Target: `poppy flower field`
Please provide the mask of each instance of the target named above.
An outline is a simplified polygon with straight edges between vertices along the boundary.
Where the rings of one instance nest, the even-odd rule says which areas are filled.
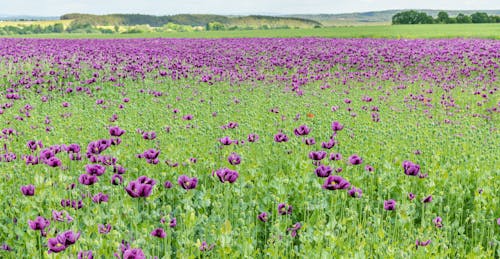
[[[500,80],[500,42],[495,40],[462,39],[402,40],[374,39],[323,39],[317,38],[249,39],[112,39],[108,40],[0,39],[0,193],[0,258],[305,258],[353,258],[376,257],[415,258],[495,258],[500,256]]]

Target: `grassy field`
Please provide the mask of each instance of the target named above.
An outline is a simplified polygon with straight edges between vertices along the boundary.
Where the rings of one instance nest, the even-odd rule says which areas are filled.
[[[46,34],[7,36],[2,37],[54,38],[250,38],[254,37],[263,38],[272,38],[276,37],[281,38],[310,37],[345,38],[390,38],[392,39],[405,38],[415,39],[420,38],[477,38],[500,39],[500,24],[436,24],[434,25],[395,25],[361,26],[330,27],[311,29],[287,29],[265,30],[222,31],[181,32],[159,33],[116,34]]]
[[[43,27],[45,27],[59,23],[63,24],[67,28],[72,21],[73,20],[49,20],[45,21],[0,21],[0,27],[11,26],[15,26],[19,27],[26,26],[35,25],[39,25]]]

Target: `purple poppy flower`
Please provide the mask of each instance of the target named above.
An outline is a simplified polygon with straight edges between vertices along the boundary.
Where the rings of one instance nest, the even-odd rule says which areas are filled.
[[[332,190],[347,189],[350,187],[350,183],[346,180],[340,176],[336,175],[330,175],[325,181],[322,187],[323,189]]]
[[[352,165],[358,165],[362,163],[363,163],[363,161],[361,157],[360,157],[356,154],[355,154],[349,157],[349,163]]]
[[[153,131],[149,132],[144,132],[142,135],[143,139],[147,140],[151,140],[156,139],[157,136],[155,132]]]
[[[67,222],[69,223],[73,221],[73,219],[69,214],[69,213],[63,210],[64,211],[60,211],[52,210],[52,216],[53,220],[60,222]]]
[[[222,183],[228,182],[230,183],[234,183],[237,179],[239,176],[238,172],[236,171],[231,170],[227,168],[222,168],[213,172],[212,175],[216,175]]]
[[[58,238],[51,238],[49,239],[48,240],[47,245],[49,249],[48,251],[49,255],[51,253],[58,253],[63,251],[67,248],[64,244],[58,243],[60,242],[56,239]]]
[[[169,223],[169,227],[172,228],[176,227],[177,226],[177,222],[176,218],[172,218]]]
[[[20,189],[23,194],[23,195],[28,196],[34,196],[35,192],[35,186],[30,184],[31,185],[21,186]]]
[[[215,244],[209,245],[208,245],[206,241],[203,241],[200,246],[199,248],[201,252],[202,251],[203,252],[212,250],[214,248]]]
[[[354,187],[352,187],[348,192],[349,196],[356,198],[361,198],[362,196],[362,190],[358,188]]]
[[[441,228],[442,226],[442,218],[438,216],[438,218],[437,216],[434,220],[433,218],[433,222],[437,228]]]
[[[297,136],[304,136],[309,134],[310,133],[310,129],[305,125],[300,125],[299,127],[294,129],[294,134]]]
[[[186,114],[188,115],[184,115],[182,119],[185,120],[191,120],[195,117],[191,114]]]
[[[152,236],[160,238],[164,238],[166,237],[166,233],[162,228],[158,228],[154,230],[150,233],[151,235]]]
[[[416,248],[417,250],[419,246],[426,246],[430,244],[431,242],[431,240],[423,241],[419,241],[417,238],[416,243]]]
[[[250,134],[247,136],[247,140],[252,143],[257,141],[259,138],[260,137],[256,134],[252,134],[254,133]]]
[[[420,167],[418,164],[414,164],[413,162],[405,160],[403,163],[403,167],[404,171],[405,174],[411,176],[416,176],[418,175],[420,171]]]
[[[114,185],[121,185],[123,181],[123,177],[119,174],[114,174],[111,179],[111,183]]]
[[[297,231],[303,226],[298,222],[294,224],[293,227],[287,229],[287,231],[289,231],[291,236],[294,237],[296,237],[297,233]]]
[[[335,122],[332,122],[331,127],[334,132],[336,132],[341,130],[345,127],[337,121],[333,121]]]
[[[146,257],[141,249],[137,248],[132,248],[134,249],[127,249],[123,254],[123,259],[146,259]]]
[[[109,224],[104,225],[102,224],[98,224],[98,232],[101,234],[107,234],[111,231],[112,227],[111,224],[107,223]]]
[[[392,199],[384,201],[384,208],[385,210],[389,210],[390,211],[395,210],[396,205],[396,201]]]
[[[365,170],[369,172],[373,172],[374,170],[374,168],[370,165],[366,165],[365,168]]]
[[[4,251],[11,252],[13,251],[11,247],[5,243],[3,243],[1,247],[0,245],[0,249]]]
[[[77,256],[77,259],[94,259],[93,254],[91,250],[87,250],[87,251],[82,250],[81,252],[80,250]]]
[[[342,159],[342,155],[339,153],[331,153],[330,156],[330,160],[337,160],[337,161]]]
[[[100,193],[97,194],[92,197],[92,201],[95,203],[99,203],[97,204],[104,202],[108,202],[109,198],[109,196],[100,192]]]
[[[500,218],[497,218],[497,225],[499,225],[500,227]]]
[[[51,167],[58,167],[62,165],[61,161],[56,157],[51,157],[47,159],[43,162],[46,164]]]
[[[428,203],[432,202],[432,195],[430,195],[426,197],[421,201],[424,203]]]
[[[112,126],[114,127],[110,127],[109,132],[110,135],[114,137],[119,137],[123,135],[126,131],[122,129],[117,126]]]
[[[316,161],[319,161],[325,158],[327,154],[325,151],[313,151],[309,153],[309,158]]]
[[[286,135],[281,132],[279,133],[275,135],[274,134],[274,138],[275,142],[279,142],[277,143],[284,142],[288,142],[289,139],[287,135]]]
[[[58,242],[63,245],[68,246],[73,245],[78,240],[80,236],[80,232],[76,233],[75,233],[69,229],[68,231],[64,232],[56,237]]]
[[[140,176],[137,180],[129,182],[128,186],[124,188],[130,196],[134,198],[143,197],[147,197],[151,195],[152,191],[153,188],[156,183],[156,181],[145,176]]]
[[[241,158],[238,154],[233,152],[234,153],[231,153],[228,157],[228,162],[232,165],[237,165],[241,163]]]
[[[107,168],[99,164],[87,164],[85,167],[85,169],[88,175],[99,176],[103,175],[105,173],[106,169]]]
[[[164,187],[167,189],[169,189],[173,187],[173,185],[170,181],[166,181],[164,184]]]
[[[415,197],[415,195],[411,192],[407,194],[409,195],[408,196],[409,200],[413,200]]]
[[[84,185],[92,185],[97,182],[99,181],[98,177],[94,175],[82,174],[81,174],[78,179],[79,182]]]
[[[198,180],[196,177],[190,178],[189,177],[185,175],[181,175],[178,179],[178,184],[184,189],[188,190],[196,188],[198,181]]]
[[[332,137],[328,142],[322,142],[322,148],[329,149],[333,148],[337,143]]]
[[[50,221],[44,217],[38,216],[34,221],[28,220],[29,227],[33,230],[40,230],[43,236],[45,235],[45,229],[50,225]]]
[[[268,213],[264,212],[263,212],[258,215],[258,219],[262,222],[267,222],[269,218],[268,217]]]
[[[115,174],[120,174],[120,175],[125,173],[126,171],[127,170],[123,167],[118,165],[114,165],[113,168],[113,172],[117,173]]]
[[[333,169],[329,166],[321,165],[315,169],[315,172],[316,176],[321,177],[327,177],[332,174]]]
[[[232,139],[231,141],[230,137],[226,136],[224,137],[219,140],[221,144],[226,145],[231,145],[232,143]]]
[[[306,138],[303,140],[306,145],[312,145],[316,144],[316,142],[314,138],[312,137],[310,138]]]
[[[288,205],[284,203],[280,203],[279,205],[278,203],[278,214],[281,215],[288,215],[292,214],[293,208],[291,205]]]

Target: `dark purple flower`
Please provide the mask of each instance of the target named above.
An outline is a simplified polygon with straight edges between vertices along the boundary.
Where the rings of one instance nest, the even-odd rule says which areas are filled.
[[[44,163],[51,167],[57,167],[61,166],[62,163],[61,162],[57,157],[52,157],[48,158],[48,159],[44,161]]]
[[[63,210],[64,211],[60,211],[52,210],[52,216],[53,220],[61,222],[67,222],[69,223],[73,221],[73,219],[69,214],[69,213]]]
[[[292,214],[293,207],[290,205],[288,205],[284,203],[280,203],[279,205],[278,203],[278,214],[281,215],[285,215],[289,214],[288,215]]]
[[[373,172],[374,170],[374,168],[370,165],[366,165],[365,168],[365,170],[369,172]]]
[[[123,259],[146,259],[146,257],[141,249],[137,248],[132,248],[134,249],[127,249],[123,254]]]
[[[263,212],[258,215],[258,219],[263,222],[267,222],[269,218],[268,217],[268,213],[264,212]]]
[[[106,169],[107,168],[99,164],[87,164],[85,167],[85,169],[88,175],[99,176],[103,175],[105,173]]]
[[[288,142],[289,139],[287,135],[286,135],[281,132],[277,134],[274,137],[275,142],[279,142],[277,143],[284,142]]]
[[[336,144],[336,141],[332,138],[327,142],[322,142],[322,148],[329,149],[333,148]]]
[[[114,174],[111,179],[111,183],[114,185],[121,185],[123,181],[123,177],[119,174]]]
[[[432,202],[432,195],[430,195],[426,197],[421,201],[424,203],[428,203]]]
[[[224,137],[219,140],[221,144],[226,145],[231,145],[232,143],[232,139],[231,141],[230,137],[226,136]]]
[[[345,127],[337,121],[333,121],[331,127],[334,132],[336,132],[341,130]]]
[[[309,153],[309,158],[316,161],[319,161],[325,158],[327,154],[325,151],[313,151]]]
[[[419,246],[426,246],[430,244],[431,242],[431,240],[423,241],[419,241],[417,238],[416,243],[416,248],[417,250]]]
[[[129,182],[128,186],[124,188],[130,196],[134,198],[141,197],[147,197],[151,195],[152,191],[153,188],[156,183],[156,181],[145,176],[140,176],[137,180]]]
[[[47,245],[49,249],[48,251],[49,255],[51,253],[58,253],[66,249],[66,247],[64,244],[58,243],[60,242],[56,239],[58,238],[49,238],[48,241]]]
[[[252,142],[256,142],[259,138],[260,137],[256,134],[249,134],[247,137],[247,139],[248,141],[254,143]]]
[[[409,200],[413,200],[415,197],[415,195],[411,192],[407,194],[409,195],[408,196]]]
[[[177,226],[177,222],[176,218],[172,218],[169,223],[169,227],[172,228],[176,227]]]
[[[403,167],[404,171],[405,174],[411,176],[416,176],[418,175],[420,171],[420,167],[418,164],[414,164],[413,162],[405,160],[403,163]]]
[[[111,231],[112,227],[111,224],[107,223],[109,224],[104,225],[102,224],[98,224],[98,232],[101,234],[107,234]]]
[[[3,243],[1,247],[0,245],[0,249],[4,251],[11,252],[13,251],[11,247],[5,243]]]
[[[170,181],[166,181],[164,184],[164,187],[167,189],[169,189],[173,187],[173,185]]]
[[[94,258],[91,250],[85,251],[82,250],[81,252],[80,250],[77,256],[77,259],[92,259]]]
[[[442,218],[438,216],[438,218],[437,216],[434,220],[433,218],[433,222],[437,228],[441,228],[442,226]]]
[[[291,236],[294,237],[296,237],[297,233],[297,231],[303,226],[298,222],[294,224],[293,227],[287,229],[287,231],[289,231]]]
[[[50,225],[50,221],[44,217],[38,216],[34,221],[28,220],[29,227],[33,230],[40,230],[42,234],[43,236],[44,234],[45,228],[46,228]]]
[[[355,154],[349,157],[349,163],[352,165],[358,165],[362,163],[363,161],[361,157],[360,157],[356,154]]]
[[[390,211],[395,210],[396,205],[396,201],[392,199],[388,200],[385,200],[384,203],[384,208],[385,210],[389,210]]]
[[[92,197],[92,201],[95,203],[99,203],[97,204],[104,202],[108,202],[109,198],[109,196],[100,192],[100,193],[97,194]]]
[[[312,137],[310,138],[306,138],[303,140],[306,145],[312,145],[316,144],[316,142],[314,138]]]
[[[156,229],[151,232],[151,236],[157,237],[160,238],[164,238],[166,237],[166,233],[162,228],[158,228]]]
[[[310,133],[310,129],[305,125],[300,125],[299,127],[294,129],[294,134],[297,136],[304,136],[309,134]]]
[[[239,176],[238,172],[227,168],[222,168],[213,172],[212,175],[216,175],[222,183],[228,182],[230,183],[234,183],[237,179]]]
[[[330,175],[325,181],[322,187],[323,189],[332,190],[347,189],[350,187],[350,183],[346,180],[340,176],[336,175]]]
[[[195,117],[193,115],[189,114],[183,116],[183,120],[191,120]]]
[[[337,160],[337,161],[342,159],[342,155],[339,153],[331,153],[330,156],[330,160]]]
[[[151,140],[156,139],[157,136],[155,132],[153,131],[149,132],[144,132],[142,135],[143,139],[147,140]]]
[[[111,136],[118,137],[122,136],[125,132],[126,131],[122,129],[117,126],[112,126],[114,127],[110,127],[109,132],[109,133]]]
[[[237,165],[241,163],[241,158],[238,154],[233,152],[234,153],[231,153],[228,157],[228,162],[232,165]]]
[[[198,180],[196,177],[190,178],[189,177],[185,175],[181,175],[178,179],[178,184],[184,189],[188,190],[196,188],[198,181]]]
[[[78,179],[79,182],[84,185],[93,185],[94,183],[98,182],[99,178],[95,175],[81,174]]]
[[[362,196],[362,190],[358,188],[354,187],[352,187],[348,192],[349,196],[356,198],[361,198]]]
[[[21,186],[20,189],[23,194],[23,195],[28,196],[34,196],[35,192],[35,186],[30,184],[31,185]]]
[[[333,170],[330,166],[321,165],[315,169],[315,172],[316,176],[321,177],[327,177],[331,174]]]

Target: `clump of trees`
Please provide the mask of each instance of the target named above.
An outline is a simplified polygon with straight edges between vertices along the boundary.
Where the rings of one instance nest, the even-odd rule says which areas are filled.
[[[478,12],[474,13],[469,16],[462,13],[460,13],[455,17],[450,17],[447,12],[441,11],[438,13],[436,19],[424,12],[419,12],[412,10],[410,11],[406,11],[395,14],[392,18],[392,24],[448,24],[461,23],[459,24],[468,23],[500,23],[500,16],[494,15],[489,15],[483,12]]]

